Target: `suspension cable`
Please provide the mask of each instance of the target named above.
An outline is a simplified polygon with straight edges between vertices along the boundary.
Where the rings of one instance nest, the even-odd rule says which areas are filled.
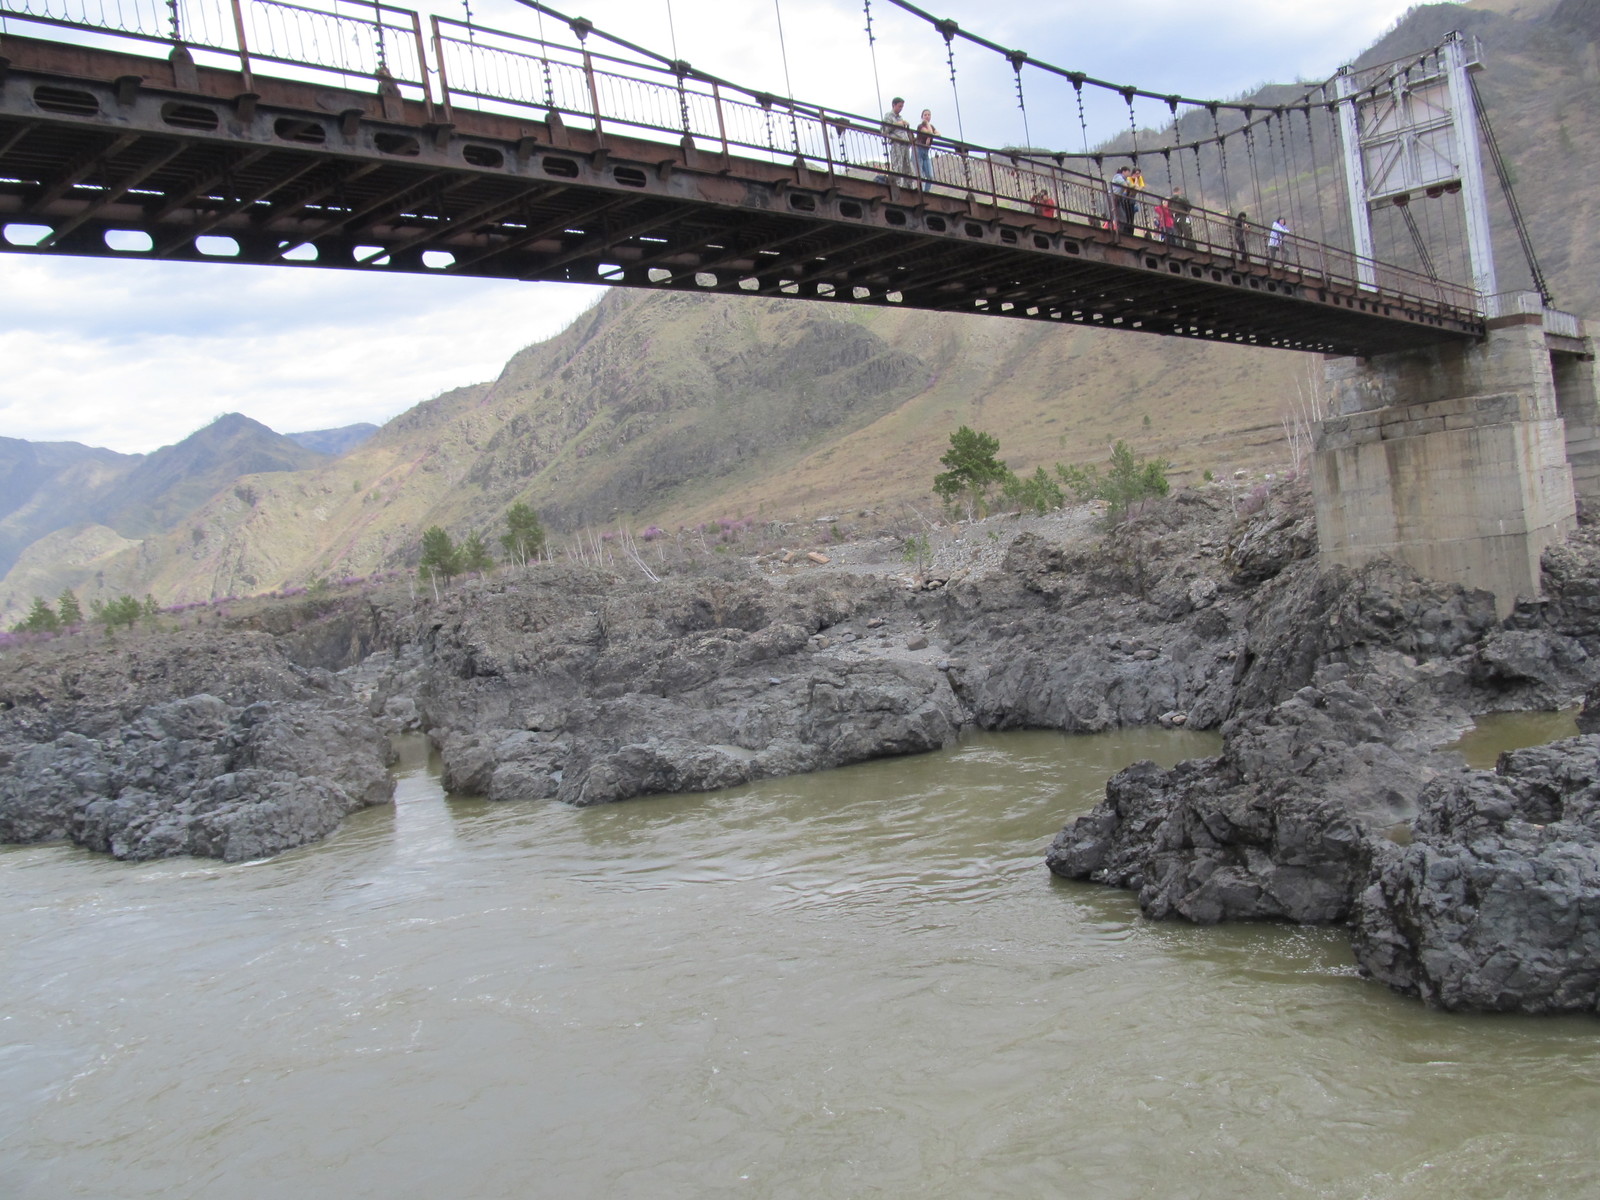
[[[675,22],[672,4],[672,0],[665,0],[666,11],[668,19],[673,61],[680,61],[680,56],[676,39]]]
[[[793,100],[794,96],[789,67],[781,8],[781,0],[773,0],[779,36],[781,58],[783,63],[785,79],[786,95],[788,99]]]
[[[882,97],[881,81],[876,53],[876,40],[873,28],[873,20],[871,8],[871,0],[864,0],[864,10],[866,22],[865,30],[869,46],[869,52],[872,64],[876,104],[874,112],[880,114],[886,111]]]
[[[1169,114],[1172,121],[1172,126],[1168,147],[1163,152],[1166,175],[1166,193],[1169,199],[1173,188],[1172,161],[1172,154],[1178,145],[1178,98],[1172,95],[1168,100]],[[1181,169],[1181,153],[1180,155],[1180,171]]]
[[[1085,156],[1091,156],[1089,145],[1086,116],[1083,100],[1083,91],[1084,78],[1081,74],[1072,76],[1070,80],[1075,91],[1078,114],[1082,133]],[[1099,174],[1100,160],[1099,156],[1091,157]]]
[[[953,50],[953,39],[960,31],[957,22],[948,19],[936,22],[936,27],[944,39],[947,51],[947,62],[958,126],[958,135],[961,141],[965,142],[964,126],[957,83],[956,68]]]
[[[540,60],[542,64],[546,96],[546,106],[548,110],[554,111],[556,107],[553,86],[553,81],[549,53],[550,48],[546,38],[543,9],[535,9],[538,22],[541,55]]]
[[[1536,287],[1547,306],[1553,306],[1554,302],[1546,279],[1539,263],[1519,204],[1512,186],[1510,174],[1489,121],[1486,106],[1483,102],[1475,75],[1467,72],[1478,123],[1490,152],[1491,159],[1507,203],[1519,241]]]
[[[1265,127],[1268,137],[1268,162],[1274,184],[1278,186],[1279,207],[1286,208],[1292,231],[1301,228],[1294,204],[1292,176],[1288,172],[1286,148],[1279,145],[1281,130],[1274,126],[1274,114],[1268,114]]]
[[[1007,56],[1013,68],[1015,86],[1019,109],[1022,115],[1024,131],[1024,148],[1031,150],[1033,146],[1029,126],[1021,73],[1022,65],[1028,60],[1025,52],[1014,50]]]
[[[1134,106],[1134,98],[1135,90],[1131,88],[1121,90],[1128,109],[1132,149],[1132,156],[1136,168],[1139,164],[1139,151],[1138,134]]]
[[[1318,221],[1319,239],[1323,244],[1327,244],[1327,237],[1322,192],[1320,184],[1320,166],[1317,160],[1313,116],[1309,107],[1304,113],[1307,126],[1307,133],[1311,162],[1311,191],[1316,210]]]
[[[1408,204],[1397,204],[1404,223],[1409,232],[1420,262],[1429,278],[1436,284],[1439,280],[1439,276],[1427,246]]]
[[[1015,52],[985,38],[962,29],[954,20],[939,18],[908,0],[887,0],[892,4],[914,15],[944,32],[945,25],[949,27],[948,37],[960,36],[975,44],[1005,56]],[[1166,101],[1166,94],[1115,83],[1083,75],[1084,82],[1099,88],[1120,93],[1131,91],[1137,96],[1148,99]],[[1197,107],[1219,106],[1238,110],[1252,110],[1261,106],[1240,102],[1226,102],[1179,96],[1179,102]],[[1025,62],[1044,71],[1069,78],[1078,73],[1068,71],[1051,63],[1024,55]]]
[[[1217,106],[1209,106],[1215,132],[1215,143],[1218,147],[1220,164],[1221,179],[1224,196],[1224,207],[1231,209],[1234,205],[1233,190],[1228,176],[1225,135],[1221,132]]]
[[[1253,136],[1248,111],[1243,129],[1258,221],[1265,223],[1265,212],[1260,185],[1259,174]]]
[[[692,139],[692,123],[687,96],[686,79],[689,72],[689,64],[680,58],[676,37],[675,22],[671,0],[666,0],[666,6],[673,57],[672,68],[676,77],[681,121],[684,137]]]

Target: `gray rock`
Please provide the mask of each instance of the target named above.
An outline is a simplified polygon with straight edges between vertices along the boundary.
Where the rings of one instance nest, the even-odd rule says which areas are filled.
[[[1106,801],[1062,831],[1046,854],[1047,867],[1064,878],[1092,880],[1137,890],[1141,911],[1154,918],[1177,916],[1205,925],[1225,920],[1283,919],[1310,924],[1342,921],[1365,877],[1369,855],[1364,826],[1332,801],[1303,796],[1284,796],[1238,784],[1220,759],[1189,761],[1168,772],[1147,761],[1123,770],[1107,784]]]
[[[1594,782],[1600,759],[1600,737],[1585,736],[1503,756],[1495,774],[1465,771],[1438,779],[1426,789],[1410,846],[1387,848],[1378,859],[1353,917],[1353,945],[1362,970],[1390,986],[1441,1008],[1544,1013],[1600,1011],[1600,786]]]
[[[0,727],[11,763],[0,779],[0,841],[44,842],[61,838],[129,860],[192,853],[235,861],[272,854],[322,838],[357,808],[389,799],[389,742],[363,706],[328,671],[287,662],[273,638],[185,634],[154,638],[109,655],[96,646],[70,646],[54,657],[9,665],[11,704]],[[17,673],[47,665],[96,682],[94,694],[39,690],[21,699]],[[217,673],[218,693],[180,694],[208,663]]]

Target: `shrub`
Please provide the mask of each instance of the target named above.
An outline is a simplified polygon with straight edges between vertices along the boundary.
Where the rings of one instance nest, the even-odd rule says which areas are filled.
[[[1065,498],[1062,489],[1041,466],[1029,477],[1009,475],[1004,484],[1004,492],[1008,500],[1020,507],[1042,515],[1061,506]]]
[[[1057,464],[1056,471],[1062,482],[1080,501],[1101,500],[1108,505],[1107,518],[1115,524],[1148,499],[1167,495],[1171,489],[1166,474],[1172,464],[1160,459],[1138,460],[1124,442],[1119,440],[1113,448],[1110,468],[1103,477],[1093,464],[1087,468]]]

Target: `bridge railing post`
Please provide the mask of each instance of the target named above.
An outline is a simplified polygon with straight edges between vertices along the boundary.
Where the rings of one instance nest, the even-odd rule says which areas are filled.
[[[439,16],[434,14],[430,16],[435,63],[439,78],[441,94],[441,103],[445,122],[453,123],[452,102],[444,51],[444,41]],[[424,64],[423,75],[426,87],[426,64]]]
[[[724,111],[720,88],[717,81],[713,79],[712,84],[712,96],[717,119],[719,137],[724,171],[731,170],[731,158]]]
[[[600,102],[591,55],[586,46],[582,50],[583,69],[591,102],[591,106],[597,145],[601,146],[605,145]]]
[[[243,16],[241,0],[231,0],[231,7],[239,53],[241,77],[244,91],[251,93],[254,89],[248,42]]]
[[[418,60],[419,75],[422,90],[425,116],[428,121],[433,121],[435,114],[429,79],[428,63],[424,37],[418,12],[411,10],[410,15]],[[443,61],[442,55],[437,59],[441,77],[441,86],[443,86]]]
[[[814,116],[820,131],[823,149],[827,165],[828,174],[831,186],[835,178],[834,157],[832,151],[831,139],[827,115],[819,108]]]

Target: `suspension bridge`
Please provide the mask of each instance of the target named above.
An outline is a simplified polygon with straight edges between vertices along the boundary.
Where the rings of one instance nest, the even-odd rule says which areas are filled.
[[[737,293],[987,314],[1339,354],[1371,354],[1484,334],[1485,299],[1471,281],[1446,278],[1423,247],[1422,269],[1329,234],[1324,193],[1334,188],[1335,102],[1327,96],[1266,108],[1163,96],[1062,71],[963,33],[972,43],[1010,56],[1022,95],[1023,67],[1057,72],[1077,90],[1100,88],[1168,111],[1170,137],[1131,135],[1093,152],[1053,152],[981,147],[717,78],[538,3],[528,32],[516,32],[377,3],[220,0],[0,0],[0,249],[21,253],[194,260],[466,275]],[[1150,163],[1152,179],[1121,221],[1114,158]],[[1247,200],[1259,215],[1273,202],[1296,219],[1286,234],[1232,211]],[[929,19],[953,57],[952,24]],[[1374,95],[1403,64],[1362,84]],[[1175,214],[1165,198],[1193,175]]]
[[[534,0],[527,29],[506,30],[370,0],[0,0],[0,251],[543,280],[966,313],[1324,353],[1330,397],[1311,470],[1322,558],[1350,564],[1389,554],[1432,576],[1492,589],[1502,610],[1539,587],[1540,553],[1575,524],[1578,500],[1600,505],[1600,381],[1583,321],[1554,309],[1474,81],[1476,49],[1458,36],[1412,59],[1361,68],[1268,102],[1192,99],[1098,79],[993,43],[906,0],[877,0],[921,21],[956,79],[956,52],[995,55],[1012,70],[1028,143],[1026,96],[1043,81],[1069,89],[1082,147],[984,146],[912,125],[893,110],[864,115],[721,78]],[[1502,187],[1532,286],[1507,292],[1497,282],[1483,148]],[[1091,137],[1084,93],[1113,96],[1127,107],[1127,129]],[[864,0],[867,42],[875,47],[874,2]]]

